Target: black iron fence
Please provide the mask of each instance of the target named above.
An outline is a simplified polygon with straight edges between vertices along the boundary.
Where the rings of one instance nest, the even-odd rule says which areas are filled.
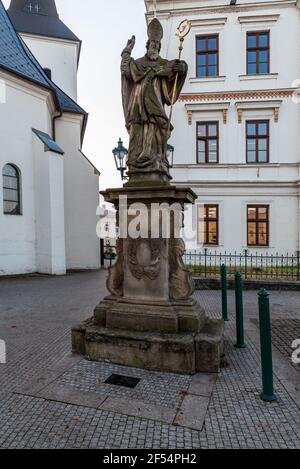
[[[208,278],[220,278],[220,269],[222,265],[226,265],[229,278],[233,278],[236,272],[240,272],[245,279],[264,280],[285,280],[300,281],[300,250],[293,254],[274,254],[257,252],[253,253],[246,251],[242,253],[226,253],[213,252],[205,248],[203,251],[186,251],[184,257],[184,261],[187,267],[192,270],[195,277]]]

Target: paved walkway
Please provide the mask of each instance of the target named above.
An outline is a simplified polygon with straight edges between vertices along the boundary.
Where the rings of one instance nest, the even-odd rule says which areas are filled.
[[[96,304],[105,294],[105,271],[70,275],[62,278],[44,278],[13,280],[0,280],[0,339],[5,339],[7,346],[7,365],[0,365],[0,448],[151,448],[155,449],[174,448],[300,448],[300,366],[291,363],[291,342],[300,337],[300,292],[272,292],[272,313],[274,340],[275,383],[278,402],[271,404],[263,403],[259,397],[261,386],[256,292],[245,292],[246,332],[247,350],[235,350],[234,299],[230,292],[230,321],[226,326],[226,357],[230,365],[223,369],[218,378],[204,375],[205,387],[201,377],[178,376],[173,374],[155,373],[103,363],[92,363],[70,354],[70,330],[73,325],[90,316]],[[195,295],[212,317],[220,317],[220,294],[216,291],[200,291]],[[131,389],[104,383],[113,374],[127,375],[139,381],[136,387]]]

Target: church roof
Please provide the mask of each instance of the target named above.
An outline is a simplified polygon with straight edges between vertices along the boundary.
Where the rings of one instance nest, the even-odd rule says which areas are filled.
[[[63,155],[65,153],[57,143],[46,133],[36,129],[32,129],[32,130],[37,137],[44,143],[45,151],[51,151],[58,154]]]
[[[79,38],[60,20],[55,4],[55,0],[11,0],[8,13],[15,28],[18,32],[50,37],[73,41],[80,42]]]
[[[56,102],[59,111],[75,113],[87,115],[83,109],[48,78],[43,69],[24,42],[16,32],[9,18],[1,0],[0,1],[0,67],[21,77],[46,88],[53,92]]]

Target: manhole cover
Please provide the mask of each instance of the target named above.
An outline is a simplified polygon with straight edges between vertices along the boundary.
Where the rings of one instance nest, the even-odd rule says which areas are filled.
[[[133,389],[137,386],[137,385],[141,380],[137,378],[127,376],[112,374],[105,382],[105,384],[109,384],[117,386],[121,386]]]

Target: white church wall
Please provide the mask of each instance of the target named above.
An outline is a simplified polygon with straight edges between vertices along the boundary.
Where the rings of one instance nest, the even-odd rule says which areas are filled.
[[[35,251],[36,243],[35,220],[35,180],[34,175],[32,128],[38,128],[50,133],[46,100],[47,94],[43,91],[31,86],[1,71],[0,75],[5,87],[5,101],[0,104],[0,133],[1,139],[0,166],[1,170],[0,177],[0,275],[16,274],[33,272],[37,270]],[[3,215],[2,168],[7,163],[13,164],[19,169],[21,176],[21,199],[22,215]]]
[[[97,237],[96,230],[97,221],[96,210],[99,204],[99,174],[80,151],[83,115],[70,114],[57,118],[54,124],[53,117],[58,115],[52,94],[47,90],[0,70],[0,133],[2,149],[6,149],[0,153],[0,275],[19,274],[37,272],[59,275],[66,273],[66,266],[70,269],[91,269],[100,267],[100,241]],[[22,33],[21,36],[43,68],[50,68],[53,80],[67,95],[77,101],[77,71],[80,48],[80,42]],[[21,176],[21,196],[22,214],[10,216],[3,214],[2,201],[3,197],[1,169],[6,163],[11,163],[19,169]],[[33,127],[52,136],[65,152],[64,156],[51,152],[45,151],[44,145],[32,131]],[[53,125],[56,125],[56,135],[53,135]]]
[[[95,269],[100,268],[100,241],[96,233],[96,227],[98,219],[96,215],[96,210],[99,204],[99,175],[95,173],[93,166],[89,163],[79,151],[80,145],[80,118],[73,115],[65,114],[56,123],[56,139],[59,144],[65,151],[64,160],[65,196],[65,221],[66,243],[66,263],[68,269]]]
[[[68,41],[61,40],[57,38],[53,39],[36,36],[31,36],[27,34],[21,34],[22,37],[43,68],[47,68],[51,69],[52,75],[52,80],[68,95],[74,100],[77,101],[77,75],[78,53],[78,44]]]
[[[38,272],[56,275],[63,275],[66,271],[65,240],[64,215],[64,167],[63,156],[50,152],[44,152],[44,144],[34,135],[33,140],[34,165],[35,181],[35,207],[36,243],[36,263]]]

